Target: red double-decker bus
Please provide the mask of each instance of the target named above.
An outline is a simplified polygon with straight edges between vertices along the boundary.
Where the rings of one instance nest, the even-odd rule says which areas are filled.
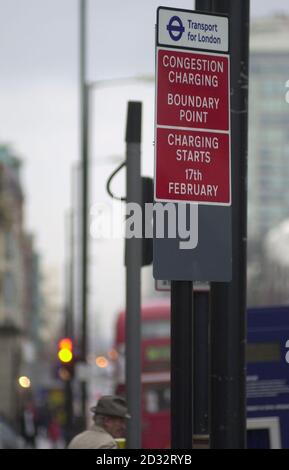
[[[141,342],[142,368],[141,378],[142,384],[142,447],[145,449],[156,449],[169,448],[170,444],[170,306],[168,302],[162,302],[158,301],[147,304],[143,306],[141,312],[142,338]],[[115,382],[115,391],[119,394],[125,394],[125,312],[120,312],[117,319],[115,347],[118,353],[118,360],[116,361]]]

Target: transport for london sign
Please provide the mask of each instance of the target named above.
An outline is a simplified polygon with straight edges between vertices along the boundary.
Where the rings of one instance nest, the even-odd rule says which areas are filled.
[[[189,202],[208,205],[231,206],[230,96],[229,30],[228,17],[202,14],[196,12],[159,7],[157,23],[156,76],[156,100],[155,197],[156,201],[181,202]]]

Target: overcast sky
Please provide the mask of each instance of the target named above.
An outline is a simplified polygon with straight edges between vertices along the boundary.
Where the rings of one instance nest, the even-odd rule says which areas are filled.
[[[37,244],[46,266],[56,266],[61,273],[64,253],[64,214],[70,204],[70,180],[72,163],[79,159],[78,123],[78,0],[0,0],[1,23],[0,32],[0,142],[9,142],[24,161],[23,173],[26,197],[26,225],[35,233]],[[190,9],[195,5],[192,0],[165,1],[147,0],[108,0],[104,2],[89,0],[88,5],[88,56],[87,79],[91,81],[135,75],[152,75],[154,71],[154,29],[156,10],[159,5]],[[144,99],[149,123],[148,139],[144,142],[145,154],[149,154],[152,161],[153,109],[153,90],[151,84],[137,90],[121,89],[93,93],[94,121],[92,151],[93,157],[124,153],[123,142],[126,99]],[[289,12],[289,0],[252,0],[251,7],[253,17],[271,15],[275,12]],[[92,179],[93,186],[99,186],[102,171],[110,172],[110,168],[97,169],[98,178]]]

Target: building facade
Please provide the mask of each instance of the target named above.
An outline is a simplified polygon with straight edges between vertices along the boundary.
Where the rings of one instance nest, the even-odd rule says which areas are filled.
[[[249,125],[249,152],[248,169],[249,181],[248,234],[251,239],[263,239],[269,231],[288,218],[289,210],[289,104],[286,100],[286,94],[289,90],[289,17],[280,16],[272,19],[263,19],[258,21],[253,25],[251,35]]]
[[[279,281],[275,279],[276,269],[272,269],[272,257],[268,250],[266,242],[268,235],[289,217],[289,65],[289,16],[277,16],[273,18],[266,18],[258,20],[252,25],[250,50],[249,111],[249,143],[248,166],[248,301],[249,305],[280,303],[285,302],[289,299],[285,288],[277,285]],[[275,294],[272,290],[272,284],[276,285]],[[280,288],[284,291],[284,295],[280,295]]]
[[[23,212],[24,208],[24,197],[20,175],[21,160],[17,158],[8,146],[0,145],[0,152],[0,414],[15,421],[19,410],[22,392],[18,383],[18,379],[21,373],[26,359],[25,348],[26,344],[37,345],[37,324],[40,312],[39,293],[40,276],[38,271],[37,258],[33,245],[33,240],[25,232]]]

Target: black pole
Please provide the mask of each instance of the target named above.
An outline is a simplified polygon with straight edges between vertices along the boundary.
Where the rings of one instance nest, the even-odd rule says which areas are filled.
[[[231,68],[231,122],[232,162],[232,243],[233,247],[232,268],[233,273],[232,282],[228,284],[212,284],[211,293],[211,401],[210,405],[211,449],[246,449],[246,366],[245,355],[246,333],[246,250],[247,228],[247,147],[248,125],[249,21],[250,0],[213,0],[213,10],[217,13],[229,14],[230,20]]]
[[[81,361],[86,364],[87,352],[87,289],[88,267],[88,88],[85,84],[86,50],[86,0],[80,0],[80,103],[81,125],[81,134],[80,138],[81,142],[82,178],[82,247],[81,266],[82,270],[81,277],[81,304],[82,308],[81,349]],[[86,382],[81,382],[81,410],[84,427],[86,422],[86,407],[87,397]]]
[[[209,289],[202,291],[197,289],[194,293],[194,324],[193,328],[194,336],[194,342],[193,340],[194,350],[193,357],[194,361],[194,365],[193,369],[194,373],[194,409],[193,413],[194,421],[194,442],[196,446],[208,446],[209,438],[208,414],[209,400],[208,396],[209,390],[209,350],[208,346],[209,342]]]
[[[199,11],[209,12],[212,11],[213,5],[214,0],[196,0],[195,3],[195,9]]]
[[[192,404],[193,386],[192,334],[192,321],[193,323],[192,300],[193,295],[192,286],[192,282],[176,281],[172,281],[171,286],[171,445],[172,449],[191,449],[193,436],[193,408]]]
[[[196,447],[209,447],[209,294],[209,287],[208,291],[198,292],[194,292],[194,324],[193,328],[194,334],[193,351],[194,365],[194,406],[193,410],[194,424],[194,443]],[[210,12],[212,9],[213,0],[195,0],[195,9],[199,11]]]
[[[130,449],[141,449],[141,273],[142,251],[142,239],[134,237],[130,238],[126,238],[126,273],[127,277],[126,282],[126,382],[128,407],[132,418],[128,421],[127,432],[127,447]],[[126,138],[127,192],[126,204],[133,203],[142,206],[141,158],[141,135],[142,103],[138,102],[129,102],[128,107]],[[128,212],[126,216],[131,216]]]

